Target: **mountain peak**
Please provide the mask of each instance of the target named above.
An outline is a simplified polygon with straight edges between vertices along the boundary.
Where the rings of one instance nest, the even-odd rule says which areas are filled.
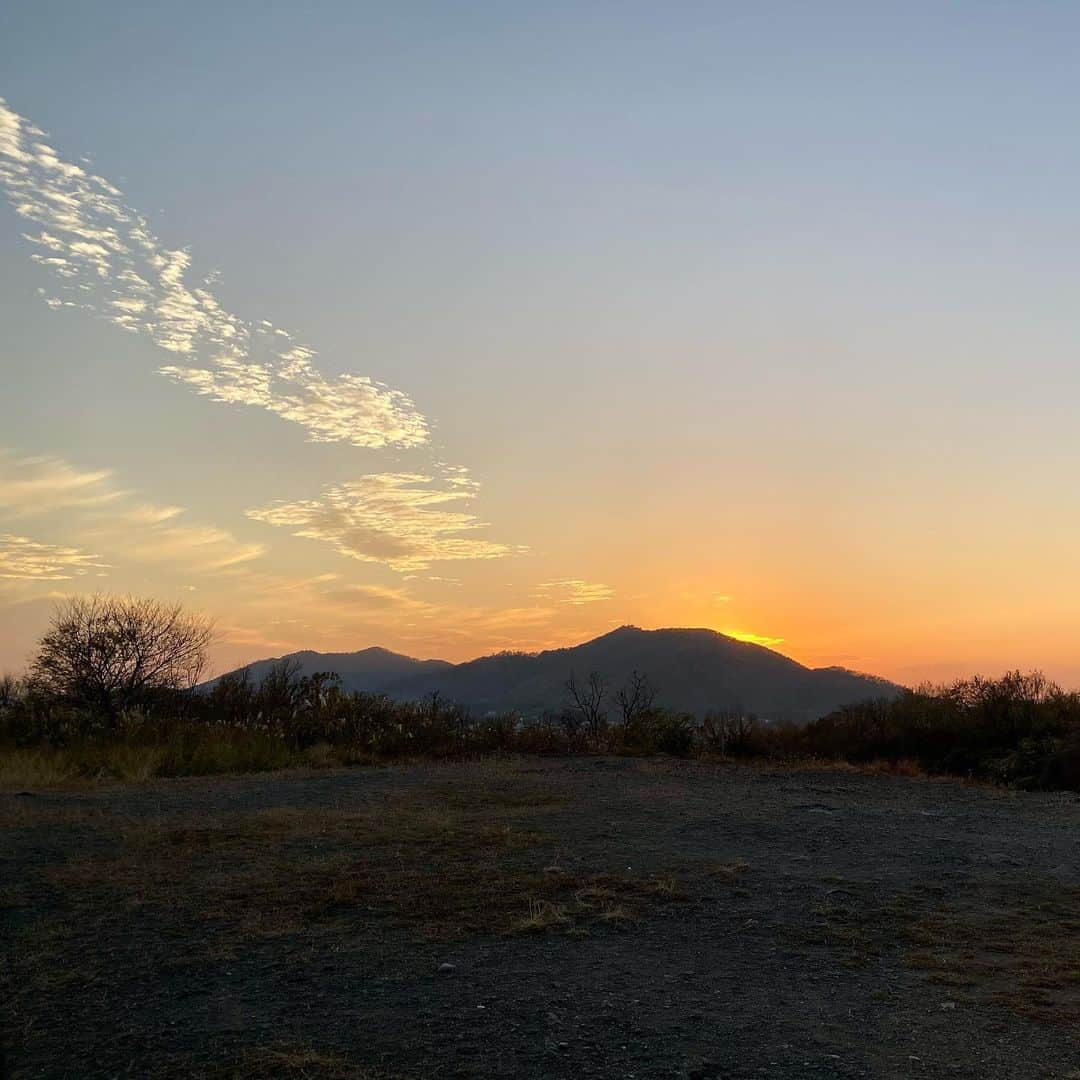
[[[769,719],[805,722],[850,702],[893,694],[897,688],[883,680],[837,669],[812,670],[768,648],[741,641],[708,628],[676,628],[646,629],[626,624],[578,645],[536,653],[502,652],[455,665],[441,660],[418,660],[375,646],[351,653],[297,653],[287,658],[299,661],[303,675],[318,671],[336,671],[345,689],[387,694],[399,700],[419,700],[436,691],[480,714],[514,711],[530,717],[567,705],[566,681],[573,672],[580,678],[593,670],[603,676],[611,696],[636,671],[645,674],[656,688],[658,705],[701,716],[712,710],[737,708]],[[266,660],[250,666],[251,677],[258,681],[274,661]]]

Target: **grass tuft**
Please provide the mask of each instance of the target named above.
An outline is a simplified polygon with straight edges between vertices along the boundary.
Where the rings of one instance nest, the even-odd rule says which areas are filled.
[[[748,862],[737,860],[732,862],[711,864],[706,873],[711,879],[727,883],[734,883],[750,870]]]
[[[403,1074],[354,1065],[344,1056],[307,1047],[278,1044],[272,1046],[255,1048],[244,1052],[239,1060],[210,1073],[210,1080],[302,1080],[408,1080]]]

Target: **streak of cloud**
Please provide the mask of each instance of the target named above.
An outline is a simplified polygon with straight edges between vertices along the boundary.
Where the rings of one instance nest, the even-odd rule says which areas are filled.
[[[290,529],[295,536],[328,542],[340,554],[360,561],[382,563],[401,573],[425,569],[436,561],[502,558],[525,549],[465,535],[486,525],[469,511],[446,508],[448,504],[474,498],[478,486],[459,470],[440,485],[430,476],[408,473],[372,474],[352,482],[327,487],[318,499],[279,502],[246,511],[250,519]]]
[[[742,642],[769,647],[780,644],[786,639],[779,637],[764,635],[742,630],[734,629],[725,629],[720,632],[727,636]]]
[[[109,551],[109,559],[180,567],[198,573],[232,572],[264,554],[265,548],[260,544],[242,543],[226,530],[209,525],[176,521],[185,512],[177,506],[159,506],[138,501],[131,492],[117,486],[108,470],[82,470],[56,457],[19,457],[9,452],[0,455],[0,517],[17,520],[32,516],[58,515],[73,541]]]
[[[30,516],[62,510],[79,510],[103,508],[124,499],[127,493],[110,484],[111,474],[108,470],[78,470],[59,458],[40,456],[19,458],[11,451],[0,451],[0,508],[18,516]]]
[[[76,548],[39,542],[27,537],[13,534],[0,534],[0,579],[9,581],[32,582],[45,582],[64,581],[85,575],[93,571],[104,571],[107,567],[98,556]]]
[[[533,593],[538,598],[575,606],[612,599],[615,594],[612,588],[604,584],[592,583],[578,579],[565,579],[541,583],[534,588]]]
[[[406,395],[364,376],[349,374],[327,379],[312,363],[316,353],[267,321],[248,322],[223,308],[205,281],[191,282],[191,256],[187,250],[167,248],[151,231],[146,219],[122,201],[122,193],[107,180],[59,157],[40,130],[0,100],[0,182],[17,214],[40,229],[23,235],[36,249],[30,257],[55,277],[59,294],[46,298],[51,308],[72,307],[89,311],[126,330],[145,335],[178,359],[160,369],[166,376],[215,401],[262,408],[304,428],[312,442],[343,442],[369,448],[420,446],[428,441],[428,422]]]

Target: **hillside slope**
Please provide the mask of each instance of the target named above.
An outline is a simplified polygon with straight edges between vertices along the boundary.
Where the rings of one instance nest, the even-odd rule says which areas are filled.
[[[564,684],[572,671],[582,680],[593,670],[603,674],[614,690],[636,669],[646,674],[658,691],[657,704],[702,715],[712,708],[738,706],[768,718],[807,722],[845,703],[893,694],[897,688],[883,680],[838,669],[810,669],[770,649],[739,641],[707,629],[642,630],[634,627],[624,627],[580,645],[528,655],[502,654],[480,658],[442,671],[417,674],[388,688],[399,699],[419,698],[435,689],[481,713],[514,709],[528,715],[559,708],[566,700]]]
[[[658,690],[657,704],[701,715],[713,708],[738,707],[774,720],[809,721],[841,705],[874,697],[891,696],[898,688],[883,680],[837,668],[811,669],[763,646],[742,642],[708,629],[645,630],[623,627],[583,644],[534,654],[501,653],[458,664],[437,660],[417,660],[374,647],[354,653],[297,652],[287,658],[298,661],[302,674],[332,670],[340,676],[345,689],[384,693],[400,700],[418,700],[435,691],[480,713],[515,710],[527,716],[561,708],[566,702],[565,682],[572,672],[584,680],[592,670],[602,674],[614,691],[635,669],[646,674]],[[275,661],[263,660],[249,666],[251,678],[257,682]]]
[[[419,660],[378,647],[372,647],[357,652],[345,653],[322,653],[306,650],[254,662],[246,667],[251,682],[259,683],[274,665],[283,661],[292,661],[299,665],[299,674],[309,676],[317,672],[334,672],[340,676],[344,689],[380,693],[410,677],[435,677],[454,666],[449,662],[437,659]],[[213,686],[216,678],[205,685]]]

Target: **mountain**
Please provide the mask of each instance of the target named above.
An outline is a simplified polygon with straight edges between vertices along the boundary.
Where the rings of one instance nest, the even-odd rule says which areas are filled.
[[[372,647],[357,652],[347,653],[323,653],[307,650],[254,662],[246,667],[251,682],[259,683],[274,664],[284,661],[292,661],[298,664],[300,675],[311,675],[317,672],[334,672],[338,674],[345,689],[382,693],[387,692],[393,686],[410,678],[434,677],[455,666],[449,662],[437,659],[419,660],[378,647]],[[212,686],[216,679],[204,685]]]
[[[713,708],[738,707],[769,719],[807,722],[846,703],[895,695],[899,688],[885,680],[837,668],[810,669],[772,650],[705,629],[642,630],[628,625],[577,646],[531,654],[501,653],[458,664],[435,660],[418,661],[376,648],[345,654],[294,653],[303,673],[336,671],[346,689],[385,693],[399,700],[416,700],[436,691],[480,714],[513,710],[529,716],[561,708],[566,702],[565,681],[573,671],[581,681],[595,670],[605,677],[614,692],[635,669],[646,674],[658,690],[657,704],[701,715]],[[273,660],[250,665],[251,676],[257,680]]]
[[[614,689],[622,685],[635,669],[645,673],[658,691],[657,704],[701,715],[717,707],[738,706],[768,718],[805,722],[852,701],[892,695],[897,688],[885,681],[839,669],[811,669],[762,646],[742,642],[707,629],[642,630],[634,627],[623,627],[579,646],[532,654],[499,654],[459,664],[447,671],[415,676],[390,688],[395,697],[414,700],[438,688],[447,698],[466,704],[479,713],[514,709],[528,715],[559,708],[566,700],[564,685],[571,671],[584,680],[592,670],[601,673]]]

